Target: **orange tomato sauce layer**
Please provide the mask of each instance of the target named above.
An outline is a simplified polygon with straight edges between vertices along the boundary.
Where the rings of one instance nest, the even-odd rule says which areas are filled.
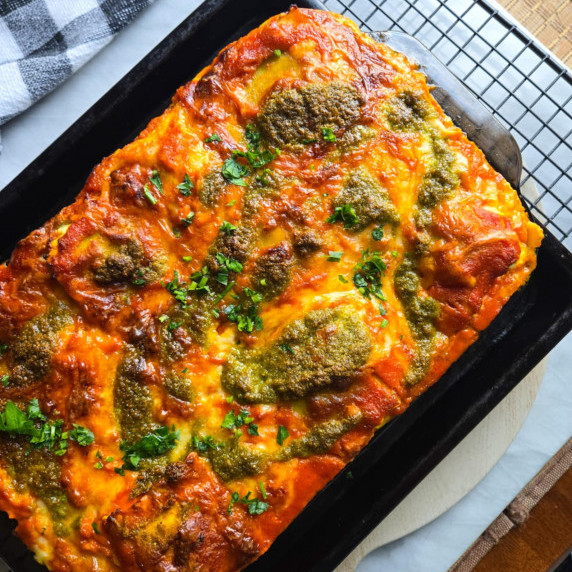
[[[3,413],[16,404],[35,429],[18,429],[6,418],[0,436],[0,508],[18,521],[17,533],[50,570],[239,570],[260,556],[304,507],[369,441],[376,429],[407,408],[412,399],[432,385],[478,336],[533,271],[542,231],[528,219],[515,191],[443,112],[431,95],[425,77],[402,55],[371,39],[344,17],[326,12],[291,8],[225,48],[213,63],[177,91],[170,106],[133,141],[96,165],[76,201],[18,244],[9,262],[0,267],[0,403]],[[57,442],[32,443],[32,433],[61,419]],[[62,433],[80,427],[94,435],[85,441],[71,433],[61,451]],[[45,421],[26,410],[36,399]]]

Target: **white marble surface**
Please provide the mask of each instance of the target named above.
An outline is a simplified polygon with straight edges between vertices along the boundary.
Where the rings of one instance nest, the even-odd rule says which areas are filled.
[[[572,393],[570,389],[570,371],[572,364],[572,335],[569,335],[553,352],[549,361],[545,379],[529,417],[515,441],[498,464],[474,490],[448,512],[421,529],[370,554],[358,567],[359,572],[388,571],[392,572],[445,571],[572,434]],[[136,21],[63,85],[24,114],[1,128],[4,149],[0,155],[0,188],[2,188],[192,11],[199,4],[199,0],[157,0]]]

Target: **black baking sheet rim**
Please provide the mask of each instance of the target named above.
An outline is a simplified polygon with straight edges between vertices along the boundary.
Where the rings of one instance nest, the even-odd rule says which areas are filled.
[[[560,340],[572,327],[572,255],[548,233],[538,254],[538,267],[528,284],[513,297],[492,324],[436,384],[416,400],[406,412],[377,432],[372,441],[341,474],[319,493],[265,554],[249,567],[249,571],[332,570]],[[211,0],[201,6],[79,119],[0,193],[0,256],[8,257],[17,240],[42,224],[75,198],[96,161],[133,139],[149,119],[163,111],[172,93],[212,58],[219,49],[272,15],[288,8],[290,2],[278,0]],[[0,521],[0,554],[16,572],[45,569],[34,562],[28,549],[10,533],[14,525],[3,512]],[[303,0],[298,6],[321,8],[321,4],[313,0]]]

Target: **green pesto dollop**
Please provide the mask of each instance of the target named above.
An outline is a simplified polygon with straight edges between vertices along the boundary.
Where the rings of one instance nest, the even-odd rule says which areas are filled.
[[[168,364],[184,357],[190,344],[195,343],[202,346],[206,343],[208,332],[212,324],[211,300],[203,295],[193,295],[188,298],[184,308],[178,304],[172,308],[168,314],[169,318],[161,326],[160,350],[162,363]]]
[[[158,276],[156,271],[148,266],[142,245],[137,241],[133,239],[129,239],[128,241],[117,246],[116,250],[100,260],[96,261],[92,269],[94,281],[100,284],[105,285],[116,283],[142,284],[156,280]]]
[[[269,249],[255,260],[252,278],[252,282],[254,289],[262,294],[267,301],[277,296],[284,291],[291,279],[294,260],[289,243],[281,243]]]
[[[66,536],[70,532],[66,521],[72,510],[60,481],[61,475],[61,467],[59,458],[53,452],[42,449],[31,449],[24,439],[20,437],[0,436],[0,455],[6,463],[8,472],[16,484],[17,488],[26,489],[39,498],[44,502],[51,516],[55,534],[60,537]]]
[[[416,207],[417,211],[415,217],[416,222],[419,227],[428,227],[432,221],[432,210],[442,201],[451,196],[453,192],[459,185],[459,178],[454,169],[454,156],[442,140],[436,134],[432,134],[431,139],[431,143],[433,154],[433,158],[432,165],[425,174],[418,188],[418,193]]]
[[[28,385],[45,377],[50,369],[52,356],[56,348],[60,330],[72,324],[73,320],[69,308],[60,301],[51,306],[47,312],[28,321],[10,345],[12,351],[13,367],[10,379],[12,385],[23,386]]]
[[[207,207],[211,207],[215,205],[220,197],[225,191],[227,186],[226,182],[219,169],[206,175],[203,179],[201,188],[199,190],[199,199],[202,204]]]
[[[123,360],[117,370],[114,387],[114,403],[115,413],[119,423],[122,440],[132,444],[137,441],[153,430],[152,417],[152,400],[149,388],[145,384],[142,375],[146,366],[145,361],[140,351],[132,346],[128,346]]]
[[[168,393],[172,396],[182,401],[190,402],[194,399],[195,393],[192,386],[191,380],[185,377],[184,375],[175,373],[169,373],[166,377],[164,386]]]
[[[392,130],[400,132],[410,132],[419,131],[424,129],[426,120],[432,115],[434,111],[432,107],[423,96],[407,91],[394,97],[388,102],[386,115],[388,124]]]
[[[267,455],[245,444],[239,443],[237,439],[233,439],[222,446],[213,449],[211,448],[202,453],[210,460],[213,470],[225,481],[233,480],[247,476],[252,476],[263,472],[268,460]]]
[[[397,269],[394,276],[395,291],[401,302],[413,336],[417,343],[417,350],[406,377],[406,383],[410,385],[416,384],[424,377],[428,370],[431,362],[431,356],[436,330],[434,322],[439,315],[439,303],[431,297],[420,297],[418,294],[420,287],[419,277],[416,271],[416,262],[410,257],[406,256],[404,260]]]
[[[381,224],[391,223],[396,225],[399,221],[399,215],[389,196],[377,180],[365,170],[359,169],[351,174],[345,182],[342,190],[335,198],[333,202],[334,207],[340,207],[348,203],[354,208],[357,218],[357,223],[351,228],[355,231],[359,231],[374,223]]]
[[[348,128],[359,120],[361,113],[362,99],[356,89],[347,83],[332,82],[323,84],[309,84],[296,89],[287,89],[271,94],[267,99],[258,115],[257,125],[263,138],[271,145],[279,148],[302,145],[313,140],[322,140],[322,128],[329,128],[335,131]]]
[[[368,126],[358,124],[348,128],[338,142],[338,147],[342,153],[348,153],[358,148],[367,141],[375,137],[376,131],[372,128]]]
[[[355,415],[342,418],[330,419],[311,428],[310,431],[301,437],[293,440],[279,451],[277,460],[284,461],[296,457],[303,458],[327,452],[342,436],[352,429],[358,424],[362,417],[361,412]]]
[[[165,456],[149,459],[141,459],[139,463],[137,477],[135,484],[130,494],[130,498],[134,498],[149,491],[152,488],[153,484],[163,478],[169,464],[169,459]]]
[[[294,321],[285,328],[279,340],[269,347],[251,350],[235,348],[223,368],[222,377],[223,388],[241,402],[256,403],[272,403],[282,400],[295,400],[316,392],[346,385],[366,362],[371,352],[371,339],[368,331],[362,320],[348,309],[341,308],[310,311],[304,318]]]

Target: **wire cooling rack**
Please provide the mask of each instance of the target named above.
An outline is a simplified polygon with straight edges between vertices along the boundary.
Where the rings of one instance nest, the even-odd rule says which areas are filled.
[[[327,9],[341,13],[351,18],[367,31],[399,30],[414,36],[428,47],[512,133],[521,149],[525,165],[522,184],[532,177],[539,191],[539,197],[524,197],[535,215],[568,249],[572,251],[572,74],[567,68],[546,51],[522,28],[511,22],[494,6],[483,0],[323,0]]]

